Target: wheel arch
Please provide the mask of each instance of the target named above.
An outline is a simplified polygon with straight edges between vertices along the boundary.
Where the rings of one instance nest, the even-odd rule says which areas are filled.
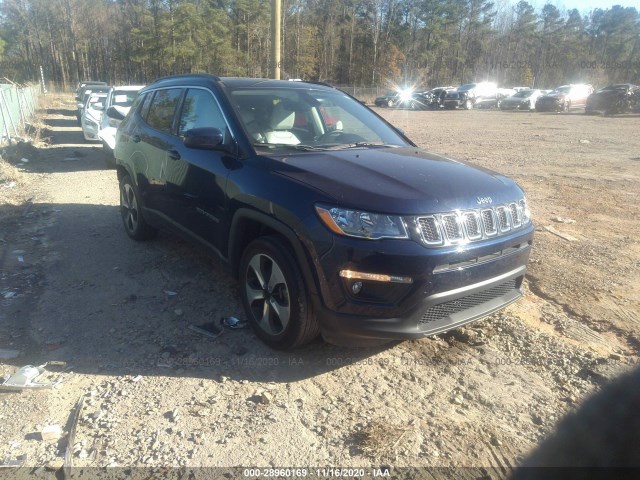
[[[318,295],[317,280],[311,270],[309,261],[310,256],[301,239],[291,228],[274,218],[258,211],[246,208],[240,208],[235,213],[231,225],[229,234],[228,257],[231,272],[237,279],[239,275],[240,260],[245,249],[254,240],[265,235],[275,235],[279,236],[291,252],[299,267],[309,293],[314,296]]]

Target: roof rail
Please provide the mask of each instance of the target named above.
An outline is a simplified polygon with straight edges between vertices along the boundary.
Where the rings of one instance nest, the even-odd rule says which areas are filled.
[[[181,78],[190,77],[200,77],[212,79],[215,81],[219,81],[221,79],[218,76],[206,73],[189,73],[185,74],[178,74],[160,77],[153,81],[161,81]]]

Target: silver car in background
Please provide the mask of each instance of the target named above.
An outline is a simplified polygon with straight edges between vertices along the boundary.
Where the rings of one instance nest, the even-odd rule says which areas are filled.
[[[82,111],[81,120],[81,125],[85,141],[98,141],[99,137],[98,134],[104,111],[104,105],[107,95],[106,93],[91,93],[87,99]]]
[[[130,109],[139,91],[145,86],[141,85],[134,86],[125,86],[111,87],[108,93],[104,106],[104,112],[112,107],[124,118]],[[107,163],[115,167],[115,161],[113,155],[113,151],[115,147],[115,140],[116,132],[121,120],[104,115],[101,120],[99,133],[98,134],[99,138],[102,142],[103,148],[107,157]]]

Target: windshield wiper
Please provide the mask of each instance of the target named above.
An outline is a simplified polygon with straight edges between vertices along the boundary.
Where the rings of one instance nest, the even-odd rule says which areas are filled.
[[[326,150],[326,147],[321,147],[309,145],[301,144],[294,144],[272,143],[254,143],[253,145],[254,147],[275,149],[273,148],[288,148],[303,151],[321,151]]]
[[[364,141],[362,142],[358,142],[346,144],[335,145],[327,148],[338,150],[344,149],[359,148],[367,147],[388,148],[399,148],[399,145],[387,144],[380,142],[368,142]]]

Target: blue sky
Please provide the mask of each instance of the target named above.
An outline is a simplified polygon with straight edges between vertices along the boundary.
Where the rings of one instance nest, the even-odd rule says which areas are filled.
[[[550,3],[562,10],[563,9],[569,10],[575,8],[584,13],[588,12],[596,8],[600,8],[605,9],[610,8],[614,5],[621,5],[625,7],[634,7],[640,11],[640,0],[621,0],[617,1],[611,0],[554,0],[547,1],[543,0],[529,0],[529,3],[534,6],[537,10],[541,9],[546,3]],[[513,1],[517,4],[517,0]]]

